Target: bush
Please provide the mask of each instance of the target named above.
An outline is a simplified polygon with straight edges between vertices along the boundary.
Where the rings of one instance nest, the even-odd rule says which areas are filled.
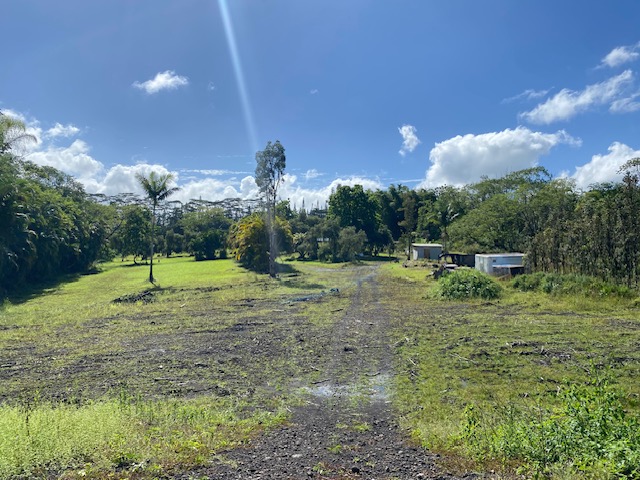
[[[589,276],[574,274],[563,274],[538,272],[533,274],[521,275],[517,277],[511,282],[511,286],[516,289],[522,291],[539,291],[553,295],[580,295],[597,297],[612,296],[616,296],[626,298],[633,296],[633,291],[625,286],[612,284]]]
[[[622,404],[626,394],[621,388],[610,385],[606,379],[597,378],[586,385],[573,385],[560,392],[561,406],[553,410],[527,409],[511,404],[493,411],[480,411],[472,405],[467,406],[461,430],[461,439],[468,450],[478,458],[499,460],[506,464],[521,464],[520,472],[539,476],[553,476],[553,472],[569,472],[575,475],[602,478],[637,478],[640,474],[640,438],[637,434],[640,423],[637,417],[627,413]]]
[[[461,269],[439,278],[437,291],[440,296],[450,299],[461,299],[472,298],[493,299],[497,298],[501,295],[502,289],[500,285],[493,279],[487,275],[474,269]]]

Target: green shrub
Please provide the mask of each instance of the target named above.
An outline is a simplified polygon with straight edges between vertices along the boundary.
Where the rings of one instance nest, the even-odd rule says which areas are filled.
[[[637,417],[626,413],[622,403],[624,393],[621,388],[611,386],[606,380],[598,379],[590,384],[570,386],[558,394],[561,400],[561,406],[553,410],[541,410],[538,406],[527,409],[512,404],[489,412],[482,412],[470,404],[465,411],[460,438],[470,453],[478,458],[499,460],[506,464],[520,464],[521,473],[549,476],[559,472],[570,472],[578,476],[593,476],[605,478],[637,478],[640,474],[640,438],[637,434],[640,423]]]
[[[437,292],[441,296],[450,299],[463,299],[472,298],[493,299],[498,298],[501,294],[502,288],[494,279],[483,273],[473,269],[461,269],[441,277],[438,282]]]
[[[516,276],[511,282],[511,286],[516,289],[524,292],[529,291],[534,291],[539,290],[540,284],[542,280],[546,274],[542,272],[536,272],[538,273],[520,275]]]
[[[580,295],[596,297],[613,296],[628,298],[633,296],[633,291],[627,287],[610,283],[585,275],[549,273],[537,272],[537,273],[518,276],[512,280],[511,285],[513,288],[521,291],[538,291],[553,295]]]

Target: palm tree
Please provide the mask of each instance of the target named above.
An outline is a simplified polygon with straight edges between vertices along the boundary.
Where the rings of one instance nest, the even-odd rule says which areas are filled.
[[[169,188],[169,184],[175,179],[173,173],[159,174],[153,171],[147,177],[140,173],[136,173],[136,178],[144,190],[152,205],[151,233],[150,250],[150,268],[149,281],[154,284],[153,269],[154,245],[154,238],[156,219],[156,209],[160,202],[166,199],[174,193],[178,191],[178,187]]]
[[[37,143],[37,139],[34,135],[27,133],[25,124],[20,120],[5,114],[0,111],[0,154],[4,154],[9,152],[20,144],[33,143]]]

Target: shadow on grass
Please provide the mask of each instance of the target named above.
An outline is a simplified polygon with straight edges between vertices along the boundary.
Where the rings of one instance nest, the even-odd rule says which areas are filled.
[[[388,255],[380,256],[365,255],[361,257],[359,257],[359,260],[363,261],[372,262],[378,262],[382,263],[393,262],[397,262],[399,261],[398,257],[394,256],[386,256]]]
[[[13,305],[25,303],[35,298],[47,293],[51,293],[57,290],[63,285],[77,282],[81,277],[94,274],[99,272],[93,270],[79,274],[69,274],[63,275],[54,279],[44,280],[39,282],[22,285],[0,297],[0,307],[3,301],[7,301]]]
[[[277,270],[279,274],[298,274],[300,273],[292,264],[288,263],[278,263],[277,266]]]
[[[101,269],[95,267],[85,272],[69,274],[65,274],[57,277],[36,282],[32,282],[18,286],[14,289],[8,292],[0,292],[0,307],[2,306],[2,302],[7,301],[13,305],[19,305],[27,302],[42,295],[55,292],[64,285],[70,284],[79,281],[82,277],[101,273]],[[124,263],[116,268],[144,267],[149,268],[149,264],[139,263]],[[150,283],[149,289],[157,291],[162,289]]]

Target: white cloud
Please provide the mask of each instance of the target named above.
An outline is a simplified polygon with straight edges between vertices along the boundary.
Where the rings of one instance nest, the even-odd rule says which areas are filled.
[[[136,88],[143,90],[148,94],[154,94],[164,90],[172,90],[189,84],[188,78],[184,76],[176,75],[174,71],[170,70],[157,73],[154,78],[143,82],[136,81],[132,85]]]
[[[319,90],[317,89],[312,89],[311,91],[310,89],[310,94],[313,95],[315,95],[319,93]]]
[[[621,180],[622,176],[618,171],[622,164],[633,158],[640,157],[640,150],[636,150],[620,142],[613,142],[608,149],[609,154],[603,155],[597,154],[592,156],[591,161],[584,165],[576,167],[575,171],[571,178],[575,180],[576,184],[579,188],[587,189],[592,184],[596,183],[617,181]]]
[[[91,180],[83,181],[86,186],[88,191],[92,193],[102,193],[108,195],[114,195],[120,193],[132,193],[143,194],[143,191],[135,177],[138,173],[147,176],[153,171],[160,175],[164,175],[170,173],[168,169],[162,165],[141,163],[143,164],[125,165],[118,164],[110,168],[102,178],[94,177]],[[171,172],[175,175],[178,181],[177,172]]]
[[[640,92],[636,92],[630,96],[618,99],[613,102],[610,107],[610,111],[614,113],[629,113],[640,110],[640,102],[636,101],[636,98],[640,97]]]
[[[46,136],[51,138],[56,137],[63,137],[68,138],[76,135],[80,132],[79,128],[71,124],[65,125],[58,123],[57,122],[54,126],[46,131]]]
[[[51,136],[43,135],[38,121],[33,119],[29,120],[24,115],[4,108],[3,113],[19,119],[25,123],[29,132],[35,134],[40,140],[39,144],[30,148],[27,158],[37,164],[53,167],[73,176],[83,185],[88,193],[100,193],[106,195],[114,195],[122,193],[144,194],[135,177],[137,173],[148,175],[153,171],[161,175],[171,172],[164,165],[141,163],[130,165],[117,164],[108,168],[101,162],[90,155],[89,145],[84,141],[77,139],[67,146],[58,146],[51,143]],[[220,200],[227,198],[254,199],[260,194],[253,176],[241,171],[217,170],[194,170],[182,169],[182,173],[194,172],[208,177],[245,174],[242,179],[192,178],[181,181],[178,172],[172,172],[180,190],[170,198],[185,203],[193,199]],[[366,189],[375,190],[385,188],[379,181],[355,176],[337,179],[326,186],[315,189],[303,188],[297,184],[297,176],[286,173],[278,195],[282,199],[290,199],[294,206],[301,207],[303,198],[307,209],[320,205],[322,208],[338,185],[361,185]],[[310,179],[323,175],[313,168],[305,173],[305,178]],[[231,155],[222,157],[244,157],[247,155]],[[65,126],[55,123],[59,130],[63,130]]]
[[[540,157],[549,153],[552,148],[560,144],[580,145],[581,141],[572,137],[562,130],[551,134],[532,131],[524,127],[476,135],[469,134],[452,138],[436,144],[430,153],[431,165],[426,173],[426,177],[417,188],[429,188],[447,184],[458,186],[479,181],[482,176],[501,176],[506,173],[536,166]]]
[[[241,171],[235,171],[220,169],[182,169],[181,172],[188,173],[195,173],[210,176],[220,176],[233,175],[248,174],[251,172]]]
[[[601,62],[600,67],[609,67],[613,68],[621,65],[627,63],[637,60],[640,55],[637,50],[640,48],[640,43],[629,46],[621,46],[615,48],[604,57]]]
[[[316,208],[317,206],[324,207],[330,196],[340,185],[347,186],[362,185],[365,190],[374,190],[372,191],[385,188],[379,181],[356,176],[336,179],[326,186],[315,189],[309,189],[300,187],[297,183],[297,178],[295,175],[285,174],[285,181],[281,187],[279,194],[280,198],[290,200],[291,207],[301,208],[303,201],[306,209]]]
[[[325,174],[321,173],[316,169],[309,169],[304,175],[305,180],[309,180],[317,178]]]
[[[595,106],[603,105],[616,100],[624,94],[625,90],[634,80],[632,70],[627,70],[622,73],[599,83],[590,85],[581,91],[573,91],[565,88],[545,102],[540,104],[530,111],[521,114],[521,118],[535,124],[549,124],[556,121],[567,120]]]
[[[39,165],[50,166],[62,171],[75,177],[80,180],[93,178],[103,170],[103,165],[88,154],[89,148],[87,144],[81,140],[75,140],[70,146],[64,147],[57,147],[50,145],[43,150],[35,151],[27,155],[27,159]]]
[[[416,127],[406,124],[401,127],[397,129],[401,135],[403,139],[403,145],[399,151],[400,155],[404,156],[408,153],[413,152],[421,142],[416,134],[417,132]]]
[[[528,89],[523,92],[519,94],[512,97],[507,98],[502,101],[502,103],[509,103],[518,100],[522,99],[527,100],[532,100],[544,97],[549,93],[550,89],[544,90],[540,90]]]

